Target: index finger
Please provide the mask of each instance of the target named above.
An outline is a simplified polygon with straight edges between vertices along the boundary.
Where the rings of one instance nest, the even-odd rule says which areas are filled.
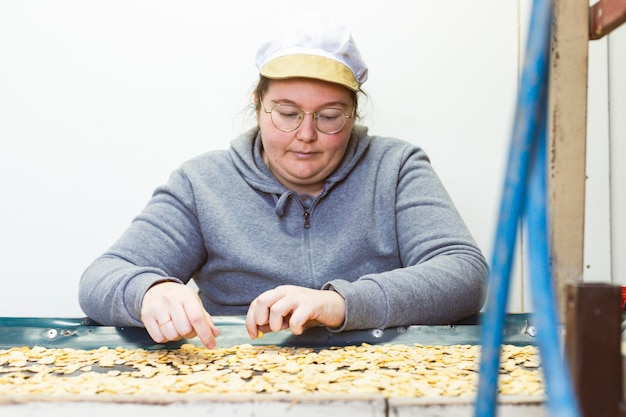
[[[277,289],[272,289],[260,294],[250,305],[246,317],[246,326],[248,333],[251,338],[256,338],[260,327],[266,328],[269,323],[271,306],[278,300],[284,297],[284,294],[280,291],[275,290]]]
[[[185,308],[187,316],[197,336],[207,348],[213,349],[216,345],[216,336],[219,335],[219,331],[215,325],[210,315],[199,305],[194,305],[188,306],[188,304]]]

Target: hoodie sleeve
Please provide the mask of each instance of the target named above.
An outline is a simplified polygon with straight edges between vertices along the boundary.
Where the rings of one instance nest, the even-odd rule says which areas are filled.
[[[163,281],[187,282],[193,273],[202,263],[206,255],[195,209],[193,191],[187,178],[180,169],[172,174],[167,185],[157,188],[144,210],[136,217],[121,238],[106,252],[92,263],[82,275],[79,285],[79,301],[82,309],[90,318],[104,325],[127,326],[143,326],[140,320],[142,299],[146,291],[154,284]]]
[[[413,147],[402,156],[402,161],[395,170],[398,176],[391,176],[396,183],[395,219],[399,256],[403,267],[385,272],[365,275],[353,282],[336,279],[325,284],[324,289],[333,289],[345,298],[347,307],[345,323],[337,331],[368,328],[381,328],[419,324],[449,324],[479,312],[483,302],[488,271],[487,262],[471,235],[424,152],[418,148]],[[394,184],[384,184],[390,188]],[[390,167],[386,172],[393,172]]]

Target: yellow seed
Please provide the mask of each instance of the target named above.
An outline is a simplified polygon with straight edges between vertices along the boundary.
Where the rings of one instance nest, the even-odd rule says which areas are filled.
[[[0,350],[0,397],[16,394],[61,395],[89,394],[102,396],[112,394],[259,393],[380,393],[387,397],[454,396],[474,395],[477,387],[480,346],[464,345],[447,346],[403,345],[364,345],[321,349],[242,345],[211,350],[190,343],[173,350],[111,349],[105,347],[93,350],[30,348],[26,347]],[[499,393],[503,395],[544,395],[538,349],[532,346],[503,346],[499,385]],[[111,369],[104,373],[92,372],[94,364],[107,369],[121,364],[126,370]]]

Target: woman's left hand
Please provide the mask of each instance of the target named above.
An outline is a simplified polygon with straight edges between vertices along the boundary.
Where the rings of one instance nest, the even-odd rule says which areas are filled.
[[[320,325],[331,327],[338,327],[343,324],[345,317],[345,301],[341,295],[331,290],[319,290],[289,285],[283,285],[262,293],[250,305],[246,319],[246,328],[251,338],[258,338],[259,332],[280,331],[288,328],[296,335],[302,334],[305,328]]]

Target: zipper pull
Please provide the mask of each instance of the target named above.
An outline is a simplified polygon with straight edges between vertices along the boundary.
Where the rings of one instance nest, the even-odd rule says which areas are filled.
[[[304,210],[304,214],[303,212],[304,218],[304,228],[306,229],[310,228],[310,213],[308,210]]]

